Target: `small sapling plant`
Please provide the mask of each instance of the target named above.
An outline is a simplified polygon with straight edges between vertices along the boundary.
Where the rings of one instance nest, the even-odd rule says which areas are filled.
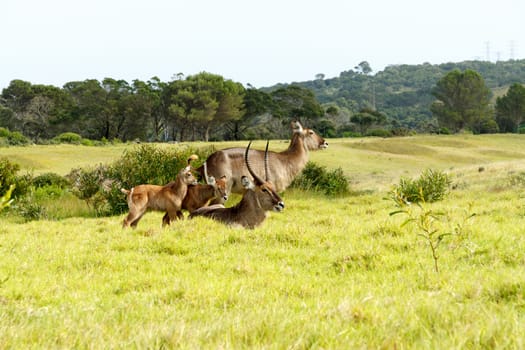
[[[401,214],[406,216],[406,220],[400,225],[403,227],[409,224],[415,224],[417,230],[416,234],[424,239],[430,249],[434,264],[434,270],[439,274],[439,257],[438,250],[445,237],[454,235],[461,239],[464,231],[465,222],[477,214],[466,214],[462,224],[452,224],[452,229],[448,230],[443,228],[443,223],[448,217],[447,213],[443,211],[438,211],[428,208],[427,203],[443,199],[451,182],[445,174],[439,172],[427,170],[418,181],[413,181],[402,179],[399,186],[395,186],[389,193],[389,197],[396,205],[399,209],[390,213],[390,216]],[[471,206],[468,207],[470,212]]]

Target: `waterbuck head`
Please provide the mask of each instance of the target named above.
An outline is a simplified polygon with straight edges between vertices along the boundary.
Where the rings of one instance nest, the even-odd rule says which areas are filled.
[[[321,149],[324,149],[328,147],[328,143],[319,135],[313,130],[308,128],[303,128],[299,121],[291,121],[291,128],[295,137],[296,134],[304,138],[304,144],[308,150],[313,151]]]
[[[264,160],[265,176],[265,180],[262,180],[253,170],[248,159],[249,149],[251,145],[251,140],[245,151],[245,162],[248,170],[254,180],[253,184],[248,177],[242,175],[241,182],[244,188],[248,191],[252,191],[254,195],[256,204],[260,208],[267,210],[283,211],[284,207],[284,203],[280,196],[276,192],[273,185],[268,178],[269,171],[268,168],[268,141],[266,147]]]
[[[214,198],[217,198],[223,200],[224,202],[227,201],[228,197],[227,192],[227,183],[226,176],[224,175],[220,177],[217,181],[214,176],[208,176],[207,167],[206,161],[203,165],[204,175],[205,180],[206,184],[207,184],[213,187],[214,191]]]

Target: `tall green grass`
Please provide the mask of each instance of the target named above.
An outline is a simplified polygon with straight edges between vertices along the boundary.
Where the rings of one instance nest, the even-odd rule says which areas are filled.
[[[229,348],[307,348],[466,349],[471,348],[520,349],[525,347],[525,235],[525,199],[522,175],[525,171],[524,157],[502,160],[493,152],[480,163],[476,159],[469,163],[436,161],[435,168],[448,171],[452,179],[452,190],[444,200],[428,204],[429,208],[444,213],[439,229],[452,230],[461,224],[462,236],[444,240],[440,250],[440,272],[436,273],[425,241],[420,239],[414,226],[401,226],[404,218],[388,215],[394,208],[393,202],[383,199],[389,187],[400,179],[398,175],[416,176],[429,166],[418,167],[410,154],[389,160],[386,152],[359,150],[347,145],[362,140],[330,140],[330,149],[310,154],[312,160],[332,169],[340,166],[353,180],[351,188],[363,190],[351,196],[328,198],[321,194],[290,190],[282,194],[287,208],[281,213],[272,213],[262,225],[254,230],[233,229],[205,218],[177,222],[167,229],[161,229],[162,213],[147,213],[136,230],[121,230],[123,215],[104,218],[73,217],[59,220],[42,220],[23,223],[11,217],[1,217],[0,247],[0,348]],[[469,136],[467,141],[475,145],[464,150],[451,146],[451,151],[466,157],[477,148],[510,151],[512,143],[519,154],[525,139],[502,140],[501,145],[493,139]],[[397,140],[418,143],[423,147],[437,147],[435,137],[417,137]],[[462,136],[447,136],[443,141],[465,141]],[[465,223],[464,217],[472,211],[477,214]],[[385,142],[381,138],[362,142]],[[425,160],[432,161],[432,156],[424,155]]]

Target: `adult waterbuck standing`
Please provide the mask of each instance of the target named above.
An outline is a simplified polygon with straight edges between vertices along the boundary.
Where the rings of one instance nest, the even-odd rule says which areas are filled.
[[[252,165],[253,170],[257,173],[263,173],[263,164],[264,156],[268,157],[269,162],[272,166],[269,172],[268,177],[277,192],[281,192],[287,188],[295,177],[302,171],[308,161],[309,153],[309,149],[322,149],[328,146],[325,140],[310,129],[304,128],[297,120],[291,123],[293,134],[288,148],[281,152],[267,152],[259,150],[250,150],[249,155]],[[208,172],[211,176],[219,177],[225,175],[227,179],[227,194],[234,193],[244,193],[245,189],[241,180],[243,176],[249,175],[246,163],[243,158],[244,148],[228,148],[217,151],[210,155],[207,160]],[[201,167],[196,170],[203,174],[203,169]],[[222,203],[224,202],[215,200],[211,203]]]
[[[252,229],[261,224],[266,219],[266,212],[271,210],[280,211],[284,210],[284,203],[275,190],[272,183],[267,179],[270,172],[268,164],[268,143],[267,145],[264,159],[265,179],[264,181],[253,171],[249,158],[250,141],[245,151],[244,160],[248,171],[255,181],[253,183],[248,176],[241,176],[241,182],[245,191],[240,202],[234,206],[227,208],[220,204],[212,205],[198,209],[192,212],[189,217],[204,216],[214,219],[229,225],[237,226]]]

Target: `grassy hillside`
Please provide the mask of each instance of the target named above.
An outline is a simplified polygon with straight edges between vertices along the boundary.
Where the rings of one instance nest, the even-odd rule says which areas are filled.
[[[136,230],[121,230],[122,217],[78,218],[27,222],[0,217],[0,348],[193,348],[299,348],[468,349],[472,348],[519,349],[525,348],[525,235],[525,137],[515,135],[459,136],[423,136],[395,139],[331,139],[328,150],[311,153],[312,160],[329,168],[341,167],[352,180],[353,196],[333,198],[297,191],[284,192],[286,207],[282,213],[274,213],[256,230],[233,229],[203,218],[178,222],[165,230],[160,227],[162,213],[147,213]],[[434,272],[432,255],[416,221],[402,226],[406,216],[388,214],[397,209],[392,201],[384,199],[391,185],[398,182],[400,176],[417,176],[427,167],[446,171],[453,178],[453,189],[444,201],[424,205],[424,210],[436,215],[430,226],[439,233],[447,233],[438,249],[440,272]],[[67,173],[69,168],[116,159],[126,147],[37,146],[25,148],[0,149],[0,155],[25,159],[24,169]],[[425,214],[415,206],[411,215],[418,220]],[[286,148],[286,142],[271,142],[272,149]],[[253,145],[263,149],[263,140]]]

